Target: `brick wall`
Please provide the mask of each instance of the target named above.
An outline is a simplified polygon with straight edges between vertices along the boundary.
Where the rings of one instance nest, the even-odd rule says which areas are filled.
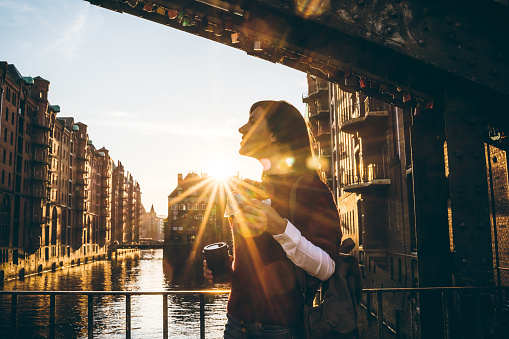
[[[508,179],[507,156],[506,152],[496,147],[489,146],[490,158],[486,152],[487,159],[488,183],[490,198],[490,207],[491,217],[490,219],[492,232],[493,252],[493,262],[496,267],[497,252],[495,250],[495,243],[497,239],[499,267],[509,269],[509,184]],[[507,286],[509,283],[509,271],[500,270],[501,284]],[[494,202],[491,198],[491,192],[489,178],[489,166],[491,166]],[[496,222],[496,240],[495,237],[495,232],[494,221]],[[494,213],[496,216],[495,220],[492,218]],[[497,273],[495,269],[495,278],[497,277]]]

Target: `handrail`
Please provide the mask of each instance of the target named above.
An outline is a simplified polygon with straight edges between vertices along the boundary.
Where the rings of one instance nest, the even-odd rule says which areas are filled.
[[[498,306],[507,305],[509,293],[509,286],[487,287],[468,287],[431,287],[409,288],[370,288],[362,290],[364,297],[362,306],[365,308],[369,323],[371,317],[375,317],[378,334],[378,338],[384,338],[386,330],[399,334],[400,329],[398,323],[394,326],[384,315],[384,294],[390,293],[389,298],[394,298],[394,293],[410,293],[417,296],[422,292],[427,293],[435,293],[439,299],[437,312],[444,312],[444,338],[448,337],[447,333],[456,329],[450,325],[450,318],[456,311],[450,301],[454,292],[464,296],[475,296],[475,302],[472,311],[475,316],[475,323],[476,331],[480,333],[482,324],[481,317],[481,294],[487,292],[494,297],[498,295]],[[205,339],[205,294],[225,294],[231,291],[227,289],[222,290],[194,290],[146,291],[0,291],[0,295],[11,295],[11,327],[17,337],[18,329],[17,319],[18,301],[18,296],[35,295],[44,295],[50,296],[49,337],[54,339],[55,335],[56,309],[56,295],[80,295],[88,297],[87,307],[88,311],[88,337],[93,339],[94,309],[94,297],[108,295],[126,296],[126,338],[131,338],[131,296],[152,295],[161,295],[163,311],[163,338],[168,338],[168,295],[185,294],[199,295],[200,301],[200,338]],[[504,338],[504,328],[499,328],[497,337]],[[410,308],[411,318],[413,318],[414,309]],[[372,310],[372,298],[376,305]],[[504,291],[505,298],[502,298],[502,291]],[[389,319],[391,312],[386,312]],[[500,309],[496,310],[500,313]]]
[[[126,338],[131,338],[131,296],[136,295],[161,295],[163,298],[163,338],[168,339],[168,295],[179,294],[198,294],[200,298],[200,338],[205,339],[205,318],[204,309],[205,300],[204,296],[207,294],[223,294],[230,293],[230,290],[175,290],[171,291],[143,292],[145,291],[0,291],[0,295],[12,295],[11,306],[11,325],[17,337],[18,328],[17,323],[18,295],[46,295],[50,296],[50,310],[49,333],[49,338],[55,338],[56,302],[56,295],[81,295],[88,296],[88,338],[93,338],[93,322],[94,296],[115,295],[126,295]]]

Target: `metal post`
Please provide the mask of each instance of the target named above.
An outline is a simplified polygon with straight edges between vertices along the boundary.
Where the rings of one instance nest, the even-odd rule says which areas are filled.
[[[16,294],[12,294],[11,307],[11,326],[13,330],[14,336],[14,338],[17,338],[18,334],[17,321],[17,299],[18,295]]]
[[[50,297],[50,310],[49,333],[49,337],[51,338],[55,338],[55,327],[56,307],[56,302],[55,298],[56,298],[55,294],[51,294]]]
[[[163,338],[166,339],[168,338],[168,299],[166,294],[163,294]]]
[[[200,339],[205,339],[205,316],[204,305],[205,303],[204,298],[204,294],[202,293],[200,293]]]
[[[412,292],[410,292],[410,339],[414,339],[415,338],[415,334],[414,315],[414,307],[416,306],[417,298],[412,298]]]
[[[371,296],[370,292],[367,292],[366,295],[366,305],[367,319],[369,325],[371,322]]]
[[[378,338],[383,339],[384,337],[383,318],[383,302],[382,293],[381,291],[377,291],[377,310],[378,330]]]
[[[448,320],[447,303],[446,299],[448,298],[445,293],[449,294],[448,293],[443,290],[441,292],[442,307],[443,319],[444,339],[448,339],[449,338],[448,331],[449,333]]]
[[[93,313],[93,295],[91,294],[89,295],[88,296],[88,338],[91,339],[93,338],[93,324],[94,320]]]
[[[484,338],[482,328],[481,303],[480,292],[476,290],[475,295],[475,318],[476,338],[480,338],[478,339]]]
[[[131,338],[131,296],[130,294],[126,294],[126,338],[129,339]]]

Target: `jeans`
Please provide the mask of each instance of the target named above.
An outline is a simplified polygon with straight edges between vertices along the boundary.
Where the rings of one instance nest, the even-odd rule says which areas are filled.
[[[262,339],[266,338],[283,339],[306,339],[304,328],[292,328],[276,325],[269,325],[257,323],[245,323],[234,318],[228,315],[228,320],[225,326],[224,339]]]

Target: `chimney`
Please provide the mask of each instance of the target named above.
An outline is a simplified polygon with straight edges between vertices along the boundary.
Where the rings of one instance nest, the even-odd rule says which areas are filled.
[[[183,176],[180,172],[178,175],[178,185],[176,186],[181,186],[181,183],[183,179]]]

